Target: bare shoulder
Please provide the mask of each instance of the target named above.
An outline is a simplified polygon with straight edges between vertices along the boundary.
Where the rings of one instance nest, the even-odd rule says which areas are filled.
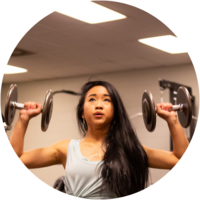
[[[67,152],[69,144],[71,140],[69,139],[65,139],[67,140],[62,140],[53,144],[54,148],[57,150],[58,154],[58,155],[63,166],[65,168],[67,157]]]
[[[72,139],[65,139],[67,140],[62,140],[55,143],[54,146],[60,153],[67,155],[67,151],[69,144],[71,140]]]
[[[148,146],[142,145],[146,153],[148,153],[148,152],[150,148],[146,147]]]

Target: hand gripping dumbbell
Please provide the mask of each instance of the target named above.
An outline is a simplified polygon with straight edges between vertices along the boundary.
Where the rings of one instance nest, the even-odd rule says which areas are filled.
[[[5,121],[8,126],[9,126],[12,124],[15,114],[16,109],[25,109],[27,108],[23,105],[25,104],[19,103],[17,102],[18,98],[18,91],[17,86],[16,84],[12,84],[9,89],[7,93],[6,99],[5,110]],[[44,102],[43,107],[41,111],[42,115],[41,122],[41,127],[42,131],[46,131],[50,122],[51,116],[52,116],[53,104],[53,94],[51,90],[48,90],[46,93]]]
[[[177,105],[173,105],[173,106],[171,109],[171,111],[178,111],[178,117],[179,121],[182,126],[182,127],[186,128],[190,125],[192,118],[192,111],[191,98],[189,93],[186,87],[180,86],[177,92]],[[146,127],[149,132],[150,132],[154,131],[156,124],[156,117],[157,109],[155,106],[154,99],[153,101],[153,96],[150,91],[146,90],[145,90],[142,97],[142,107],[143,119]]]

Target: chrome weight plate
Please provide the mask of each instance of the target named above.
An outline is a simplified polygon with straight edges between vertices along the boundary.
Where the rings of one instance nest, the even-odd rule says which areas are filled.
[[[191,124],[192,116],[192,109],[191,98],[189,92],[186,87],[181,86],[181,88],[180,86],[177,92],[177,104],[183,104],[183,110],[182,112],[178,112],[178,115],[179,121],[182,126],[182,127],[186,128]]]
[[[51,119],[53,108],[53,94],[51,90],[48,90],[46,94],[45,99],[43,106],[42,114],[41,123],[41,127],[42,131],[46,131],[49,125]]]
[[[143,119],[146,127],[149,132],[150,132],[154,131],[156,124],[156,117],[155,104],[153,98],[153,96],[150,91],[146,90],[145,90],[142,97],[142,107]]]
[[[17,102],[18,98],[18,91],[17,86],[16,84],[12,84],[9,89],[7,93],[5,107],[5,112],[4,114],[5,118],[5,122],[9,127],[12,124],[15,114],[16,109],[11,105],[11,102]]]

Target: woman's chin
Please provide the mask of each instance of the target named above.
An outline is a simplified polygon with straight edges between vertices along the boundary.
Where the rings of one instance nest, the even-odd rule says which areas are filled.
[[[95,120],[95,122],[93,122],[93,126],[96,127],[105,129],[105,127],[108,128],[110,127],[111,123],[106,122],[105,120]]]

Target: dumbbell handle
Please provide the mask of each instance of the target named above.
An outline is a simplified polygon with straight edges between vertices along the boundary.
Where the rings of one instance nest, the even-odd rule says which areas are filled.
[[[178,104],[180,105],[173,105],[171,109],[169,110],[172,111],[178,111],[183,112],[184,105],[182,104]],[[155,110],[157,114],[157,107],[155,107]]]
[[[19,110],[24,109],[26,109],[26,105],[25,107],[24,104],[16,102],[10,102],[13,109],[21,109]],[[42,108],[41,113],[43,110]]]

